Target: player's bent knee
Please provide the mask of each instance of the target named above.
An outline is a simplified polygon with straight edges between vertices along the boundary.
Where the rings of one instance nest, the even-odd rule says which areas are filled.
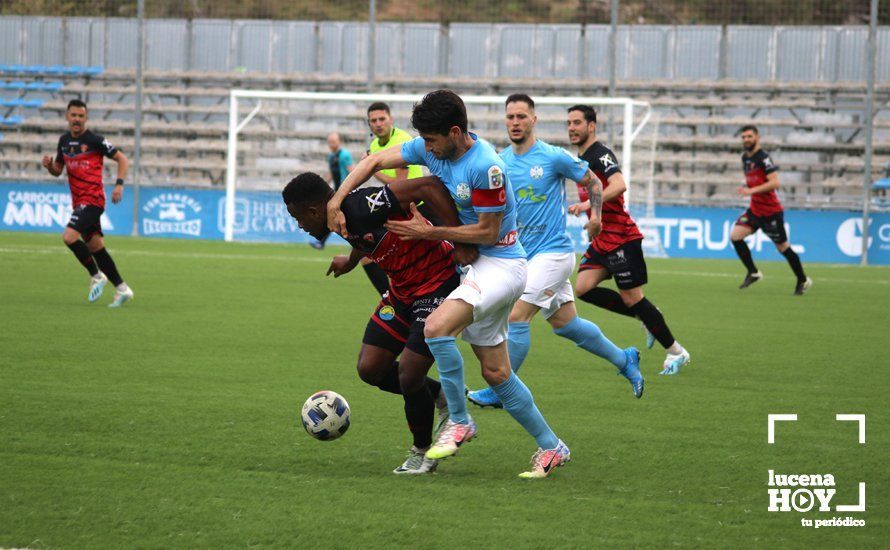
[[[360,356],[357,366],[357,372],[361,380],[366,383],[373,386],[378,386],[382,379],[380,371],[374,363],[364,360],[362,356]]]
[[[629,308],[634,306],[644,298],[641,287],[635,287],[637,288],[626,290],[619,290],[620,297],[625,306]]]
[[[491,369],[483,368],[482,375],[485,381],[491,386],[499,385],[507,380],[512,372],[508,366],[507,368]]]
[[[74,232],[65,231],[62,236],[63,242],[67,245],[71,245],[75,243],[80,240],[80,236],[78,233]]]
[[[443,315],[436,315],[434,311],[426,320],[424,328],[424,338],[434,338],[446,336],[450,336],[449,331],[449,324]]]

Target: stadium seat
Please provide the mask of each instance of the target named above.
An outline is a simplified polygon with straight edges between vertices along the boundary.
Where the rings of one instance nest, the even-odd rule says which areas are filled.
[[[25,66],[18,64],[0,64],[0,73],[9,73],[14,74],[21,73],[25,72]]]
[[[10,126],[19,125],[24,122],[24,118],[20,116],[10,116],[8,117],[0,117],[0,125],[5,125]]]
[[[13,99],[0,99],[0,106],[12,108],[18,107],[27,108],[39,108],[43,106],[46,101],[38,99],[11,98]]]
[[[46,67],[44,65],[37,64],[33,65],[28,65],[23,67],[22,72],[27,74],[38,75],[43,73],[46,71]]]

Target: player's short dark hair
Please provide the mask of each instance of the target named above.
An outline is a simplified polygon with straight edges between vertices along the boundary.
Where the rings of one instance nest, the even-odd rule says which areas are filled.
[[[591,122],[596,123],[597,119],[596,111],[591,107],[587,105],[578,104],[568,108],[567,112],[580,111],[583,115],[585,119],[589,124]]]
[[[426,94],[420,102],[414,105],[411,119],[412,125],[418,132],[444,135],[448,135],[451,127],[456,126],[465,134],[468,126],[466,108],[463,101],[455,92],[445,89],[441,89]]]
[[[325,180],[317,174],[312,172],[306,172],[300,174],[294,178],[286,185],[282,191],[282,197],[285,204],[293,204],[299,206],[315,205],[327,201],[333,191]]]
[[[511,103],[516,102],[525,102],[533,111],[535,108],[535,103],[529,95],[521,93],[515,93],[508,96],[505,102],[505,106]]]
[[[380,110],[384,111],[388,114],[392,114],[391,113],[389,105],[384,102],[374,102],[369,106],[367,110],[367,114],[373,111]]]
[[[83,101],[79,99],[73,99],[71,100],[70,100],[66,108],[66,112],[72,108],[73,107],[77,107],[87,109],[87,104]]]
[[[759,135],[759,131],[755,125],[745,125],[745,126],[740,127],[739,134],[743,133],[747,131],[751,131],[755,133],[757,135]]]

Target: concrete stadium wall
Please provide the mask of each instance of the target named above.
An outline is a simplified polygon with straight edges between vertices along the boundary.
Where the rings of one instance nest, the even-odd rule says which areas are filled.
[[[635,25],[618,27],[618,79],[730,79],[794,81],[865,81],[867,26],[726,26]],[[479,77],[607,78],[608,26],[488,24],[382,23],[377,24],[376,74],[413,76],[436,75]],[[147,69],[182,71],[319,72],[363,75],[368,69],[367,23],[353,22],[270,21],[262,20],[152,20],[147,20]],[[137,26],[136,19],[27,17],[0,17],[0,63],[101,65],[110,69],[135,67]],[[878,81],[890,82],[890,26],[878,28]]]

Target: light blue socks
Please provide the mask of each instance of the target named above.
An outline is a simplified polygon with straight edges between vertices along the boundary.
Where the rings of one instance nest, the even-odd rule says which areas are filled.
[[[467,413],[465,394],[465,386],[463,366],[464,364],[462,356],[456,344],[455,337],[441,337],[429,338],[425,340],[434,357],[439,374],[440,382],[447,401],[451,420],[456,423],[465,424],[469,423],[469,417]]]
[[[508,337],[507,342],[510,361],[510,365],[514,373],[518,372],[529,352],[530,346],[530,327],[529,323],[515,322],[515,323],[510,322],[508,329]]]
[[[564,326],[553,331],[556,334],[575,342],[577,346],[610,362],[620,370],[624,369],[627,360],[624,351],[611,342],[594,323],[576,316],[573,320]]]
[[[539,447],[543,449],[551,449],[556,448],[559,442],[558,438],[550,428],[534,402],[532,394],[522,381],[512,372],[509,378],[501,384],[492,387],[506,410],[528,433],[534,437]]]

